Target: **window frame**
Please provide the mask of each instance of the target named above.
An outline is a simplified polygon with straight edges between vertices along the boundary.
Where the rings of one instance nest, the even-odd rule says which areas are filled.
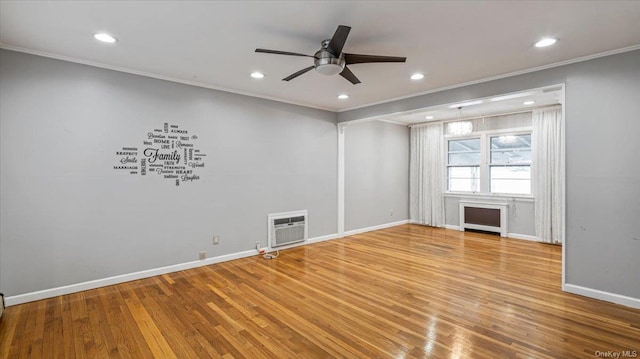
[[[487,134],[488,153],[487,154],[488,172],[487,176],[489,181],[488,188],[489,193],[501,194],[508,195],[512,194],[519,195],[530,195],[532,192],[532,179],[531,175],[532,161],[532,150],[531,146],[532,137],[532,133],[515,133],[511,132],[506,135],[509,136],[529,136],[529,148],[523,146],[506,149],[502,149],[494,150],[491,146],[493,138],[501,137],[506,134],[497,135],[495,134]],[[501,167],[505,168],[510,167],[529,167],[529,178],[527,179],[529,183],[529,193],[519,193],[497,192],[493,192],[491,189],[493,185],[492,180],[509,180],[506,178],[492,178],[492,169]],[[525,150],[528,149],[530,157],[529,163],[524,162],[502,163],[493,162],[492,158],[495,153],[509,151],[516,151]],[[523,179],[517,179],[513,178],[510,180],[525,180]]]
[[[522,127],[517,128],[473,132],[467,135],[459,136],[458,135],[444,134],[444,153],[445,159],[444,163],[445,167],[444,190],[444,194],[450,194],[474,196],[480,196],[520,198],[533,198],[533,184],[531,183],[531,194],[505,193],[490,192],[490,170],[491,162],[490,138],[505,135],[531,135],[533,138],[532,127]],[[479,179],[480,183],[480,191],[476,192],[470,191],[449,191],[448,177],[449,159],[449,140],[475,139],[480,137],[480,164],[479,169],[480,175]],[[533,162],[527,166],[533,168]]]
[[[456,138],[446,139],[445,140],[446,151],[445,152],[446,159],[445,164],[445,185],[448,191],[450,177],[449,176],[449,169],[452,167],[466,168],[471,167],[478,167],[478,181],[480,184],[479,189],[481,190],[482,181],[481,174],[481,166],[483,154],[482,149],[482,138],[479,136],[470,134],[465,136],[456,136]],[[477,153],[478,153],[480,161],[477,165],[475,164],[469,164],[453,165],[449,164],[449,154],[454,153],[458,154],[461,153]],[[449,141],[462,140],[474,140],[477,139],[480,141],[480,146],[477,151],[473,150],[465,151],[459,151],[449,152]],[[478,193],[480,192],[466,191],[460,191],[460,193]]]

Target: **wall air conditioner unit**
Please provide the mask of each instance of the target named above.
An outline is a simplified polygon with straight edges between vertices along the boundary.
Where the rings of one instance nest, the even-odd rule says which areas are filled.
[[[273,248],[299,242],[305,241],[308,237],[307,230],[307,210],[300,211],[271,214],[268,215],[268,241],[269,247]]]

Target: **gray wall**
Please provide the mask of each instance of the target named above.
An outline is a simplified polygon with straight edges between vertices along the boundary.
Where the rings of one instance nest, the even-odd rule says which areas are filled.
[[[345,231],[371,227],[408,219],[408,204],[409,127],[378,121],[368,121],[351,124],[346,127],[345,134]]]
[[[334,113],[194,87],[9,51],[0,50],[0,124],[1,142],[0,267],[1,289],[9,296],[196,260],[201,250],[211,257],[253,249],[257,240],[266,246],[268,213],[305,209],[309,210],[309,237],[335,234],[337,230],[337,131]],[[161,128],[166,121],[199,136],[198,145],[207,156],[200,180],[179,185],[158,176],[136,176],[113,168],[119,157],[114,153],[124,146],[142,146],[142,140],[150,129]],[[213,234],[219,234],[222,242],[215,247],[212,243]]]
[[[640,64],[640,50],[629,52],[474,85],[339,113],[337,121],[347,121],[464,100],[491,96],[561,83],[566,83],[565,111],[566,115],[566,200],[567,204],[566,243],[566,283],[640,299],[640,199],[640,169],[638,155],[640,151]]]

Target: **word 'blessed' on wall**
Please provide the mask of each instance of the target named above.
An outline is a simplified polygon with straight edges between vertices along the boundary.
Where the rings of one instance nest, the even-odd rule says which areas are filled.
[[[130,172],[128,174],[146,176],[155,174],[175,182],[175,186],[179,186],[181,182],[188,182],[200,180],[200,176],[195,175],[199,168],[203,168],[206,155],[194,147],[194,142],[198,140],[198,136],[189,134],[187,130],[182,130],[176,125],[165,123],[163,129],[155,129],[147,134],[140,147],[134,146],[124,147],[115,153],[119,163],[113,167],[117,170]]]

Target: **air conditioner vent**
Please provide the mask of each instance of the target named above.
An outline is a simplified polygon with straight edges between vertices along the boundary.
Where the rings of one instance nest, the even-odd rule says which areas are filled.
[[[299,211],[282,213],[270,214],[268,216],[268,242],[270,247],[277,247],[294,243],[301,242],[307,239],[307,210],[303,211]]]

